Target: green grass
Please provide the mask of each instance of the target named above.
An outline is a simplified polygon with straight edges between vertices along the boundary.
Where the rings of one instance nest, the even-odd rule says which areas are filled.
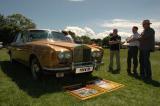
[[[146,83],[141,80],[128,76],[126,72],[126,64],[127,50],[121,50],[121,74],[114,74],[107,72],[107,67],[109,63],[109,51],[105,49],[104,59],[105,65],[98,71],[94,71],[93,76],[85,77],[81,76],[73,77],[68,76],[62,79],[57,79],[52,76],[44,76],[43,80],[38,81],[34,81],[28,68],[20,64],[16,63],[12,66],[9,62],[9,58],[7,54],[5,49],[1,49],[0,52],[0,106],[27,106],[45,106],[43,105],[50,106],[126,106],[130,105],[137,106],[156,106],[160,105],[160,72],[159,68],[160,64],[160,51],[152,52],[151,59],[153,75],[153,79],[152,83]],[[74,97],[71,96],[63,90],[63,86],[77,83],[84,82],[98,78],[96,77],[114,81],[125,85],[125,87],[115,91],[103,94],[94,98],[84,101],[80,101]]]

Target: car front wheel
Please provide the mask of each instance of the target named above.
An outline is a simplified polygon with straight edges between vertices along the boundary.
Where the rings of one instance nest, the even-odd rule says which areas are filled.
[[[33,78],[36,80],[40,79],[41,75],[42,75],[41,70],[41,69],[38,59],[35,58],[31,60],[31,66],[30,66]]]

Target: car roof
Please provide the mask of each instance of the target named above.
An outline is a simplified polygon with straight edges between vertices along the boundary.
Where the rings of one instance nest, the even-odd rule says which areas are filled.
[[[28,31],[52,31],[49,29],[28,29]]]
[[[44,29],[28,29],[28,31],[44,31],[53,32],[51,31],[56,32],[62,32],[59,30],[60,31],[56,30]]]

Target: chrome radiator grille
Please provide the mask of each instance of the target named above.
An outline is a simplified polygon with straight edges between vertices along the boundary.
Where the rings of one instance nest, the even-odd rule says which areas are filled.
[[[77,46],[79,47],[75,47],[73,53],[73,58],[74,62],[87,62],[91,61],[91,49],[87,47],[83,46]]]

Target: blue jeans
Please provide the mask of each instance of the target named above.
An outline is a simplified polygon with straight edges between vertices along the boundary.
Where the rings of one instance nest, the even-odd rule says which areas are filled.
[[[145,78],[146,79],[152,79],[151,63],[150,62],[150,50],[140,50],[139,60],[140,64],[140,74],[143,79]]]

